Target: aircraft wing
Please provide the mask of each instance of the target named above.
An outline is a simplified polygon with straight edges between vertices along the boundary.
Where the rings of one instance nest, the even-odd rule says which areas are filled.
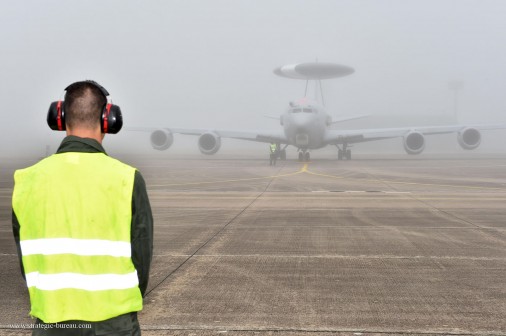
[[[286,138],[283,132],[279,131],[262,131],[258,132],[250,131],[242,131],[220,130],[212,130],[210,131],[223,138],[228,138],[259,142],[269,143],[274,142],[279,143],[286,144],[288,140]],[[188,130],[174,129],[174,133],[186,134],[199,135],[203,134],[202,130],[194,130],[190,133]]]
[[[171,133],[189,135],[194,135],[199,136],[206,133],[212,133],[219,137],[224,138],[238,139],[257,142],[271,143],[272,142],[284,144],[287,144],[287,139],[282,131],[240,131],[228,130],[206,129],[192,129],[170,128],[139,127],[130,127],[125,129],[132,131],[153,132],[162,129]]]
[[[394,138],[407,136],[411,133],[416,132],[426,135],[443,134],[456,133],[471,128],[478,130],[506,129],[506,124],[484,124],[482,125],[459,125],[437,126],[408,127],[394,128],[371,129],[353,130],[335,130],[331,129],[327,131],[325,141],[326,144],[341,144],[345,143],[349,144]]]

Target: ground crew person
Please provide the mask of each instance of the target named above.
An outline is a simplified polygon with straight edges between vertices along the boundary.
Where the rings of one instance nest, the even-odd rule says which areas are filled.
[[[13,194],[13,231],[20,259],[22,273],[27,283],[31,306],[30,315],[37,318],[32,335],[141,335],[136,313],[142,309],[142,297],[146,291],[152,254],[153,230],[153,220],[144,180],[138,170],[108,156],[101,144],[105,134],[118,132],[122,124],[121,113],[118,106],[106,103],[108,92],[94,81],[82,81],[70,85],[66,90],[64,102],[58,102],[55,117],[48,111],[48,124],[54,124],[67,133],[56,153],[30,167],[16,171],[14,176],[15,184]]]
[[[271,143],[269,149],[270,147],[270,165],[276,165],[276,161],[278,152],[277,149],[277,145],[273,143]]]

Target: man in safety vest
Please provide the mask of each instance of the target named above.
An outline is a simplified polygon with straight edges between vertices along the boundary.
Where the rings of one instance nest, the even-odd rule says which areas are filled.
[[[153,220],[144,180],[138,170],[108,156],[101,144],[108,127],[112,126],[106,90],[92,80],[73,83],[67,88],[62,110],[58,110],[58,121],[64,120],[66,135],[56,153],[30,167],[16,171],[14,176],[15,184],[13,194],[13,231],[20,258],[22,274],[27,283],[31,306],[30,315],[37,318],[32,335],[141,335],[136,313],[143,308],[143,296],[147,288],[153,243]]]
[[[270,165],[276,165],[276,163],[278,152],[277,145],[273,143],[271,143],[269,148],[270,150]]]

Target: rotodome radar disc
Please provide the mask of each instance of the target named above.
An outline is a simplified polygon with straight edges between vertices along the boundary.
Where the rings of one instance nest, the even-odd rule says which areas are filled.
[[[311,62],[307,63],[301,63],[282,66],[274,69],[274,73],[279,76],[292,79],[315,80],[327,79],[343,77],[354,73],[354,69],[350,67],[332,63]]]

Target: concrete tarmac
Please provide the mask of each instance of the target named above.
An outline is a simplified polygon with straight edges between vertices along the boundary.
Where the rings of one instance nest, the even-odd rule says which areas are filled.
[[[346,335],[411,334],[506,335],[506,159],[404,160],[316,160],[306,164],[291,160],[278,162],[278,166],[270,167],[267,160],[168,159],[159,157],[148,159],[123,159],[139,168],[147,182],[155,220],[155,247],[150,282],[144,308],[139,317],[144,335],[269,335],[282,333],[287,335],[340,334]],[[3,270],[0,279],[0,335],[30,334],[27,329],[13,329],[12,325],[30,324],[28,297],[21,276],[10,227],[12,180],[12,171],[30,162],[13,161],[4,164],[0,174],[0,260]]]

